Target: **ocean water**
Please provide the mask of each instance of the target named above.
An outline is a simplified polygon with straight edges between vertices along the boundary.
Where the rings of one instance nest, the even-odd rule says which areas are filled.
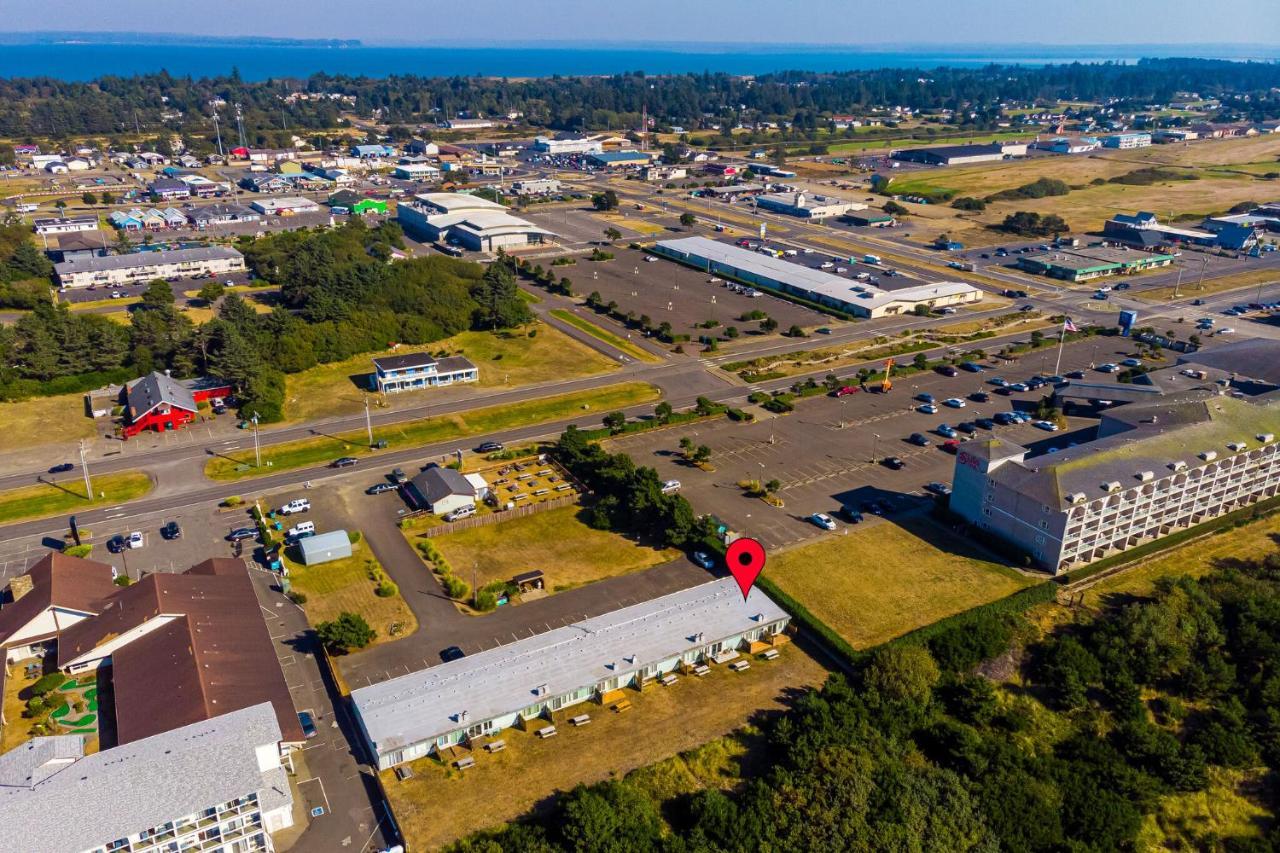
[[[165,70],[174,75],[199,77],[227,74],[235,67],[246,81],[285,76],[304,77],[316,72],[347,75],[384,76],[395,74],[528,77],[560,75],[603,75],[640,70],[654,74],[710,71],[737,74],[760,74],[782,70],[836,71],[891,67],[978,66],[994,62],[1036,65],[1061,62],[1109,60],[1131,62],[1142,56],[1199,55],[1185,46],[1164,48],[1159,46],[1101,48],[1001,47],[959,50],[881,51],[802,48],[763,50],[691,48],[687,49],[492,47],[332,47],[268,45],[100,44],[0,44],[0,77],[46,76],[69,80],[85,80],[107,75],[123,76]]]

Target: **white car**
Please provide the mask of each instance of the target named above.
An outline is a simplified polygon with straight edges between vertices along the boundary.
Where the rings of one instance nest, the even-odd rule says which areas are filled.
[[[1229,335],[1235,333],[1235,329],[1232,327],[1225,327],[1217,330],[1216,335]]]
[[[822,269],[832,269],[835,265],[833,262],[827,261],[821,264],[820,267]]]
[[[653,256],[646,256],[645,258],[645,262],[655,262],[659,259],[658,258]]]
[[[828,515],[824,513],[815,513],[809,516],[809,521],[815,525],[825,530],[832,531],[836,530],[837,526],[835,521]]]
[[[1055,422],[1044,420],[1038,420],[1033,422],[1033,426],[1040,429],[1051,432],[1059,431],[1059,427]]]
[[[681,482],[675,479],[666,481],[662,484],[661,491],[664,494],[673,494],[681,490]]]
[[[917,411],[926,414],[936,414],[938,411],[938,407],[933,404],[925,404],[918,407]]]
[[[283,505],[280,510],[281,515],[289,515],[306,512],[310,510],[311,506],[308,499],[295,499]]]
[[[141,548],[145,545],[143,533],[140,531],[134,531],[128,536],[127,544],[130,549],[136,549]]]
[[[949,407],[956,409],[965,408],[967,404],[963,399],[952,397],[954,398],[949,398],[943,401],[943,404]]]

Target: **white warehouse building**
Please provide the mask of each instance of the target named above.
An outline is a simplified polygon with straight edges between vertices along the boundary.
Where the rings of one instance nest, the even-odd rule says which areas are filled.
[[[873,318],[911,313],[919,304],[932,309],[978,302],[982,299],[982,290],[963,282],[939,282],[888,290],[703,237],[692,237],[655,243],[653,250],[656,254],[692,266],[709,274],[721,276],[779,294],[799,297],[858,317]]]
[[[186,277],[207,274],[219,275],[244,271],[246,267],[243,255],[233,248],[221,246],[207,246],[163,251],[144,251],[121,255],[74,257],[57,264],[53,267],[61,285],[70,288],[87,287],[91,285],[110,286],[150,281],[157,278]]]
[[[548,714],[597,698],[606,703],[622,688],[660,677],[684,665],[726,663],[740,656],[739,650],[760,651],[784,642],[789,616],[760,590],[753,588],[745,602],[733,578],[725,578],[647,601],[423,670],[358,689],[351,693],[355,716],[381,770],[517,725],[544,725]]]
[[[820,220],[830,217],[843,215],[850,212],[867,209],[867,204],[823,195],[799,192],[784,192],[755,196],[754,201],[756,206],[765,210],[782,214],[815,220]]]
[[[509,213],[503,205],[477,196],[459,193],[423,193],[415,196],[412,204],[398,204],[396,216],[406,230],[432,241],[453,240],[469,250],[492,252],[500,248],[513,248],[545,242],[555,235],[550,231]]]

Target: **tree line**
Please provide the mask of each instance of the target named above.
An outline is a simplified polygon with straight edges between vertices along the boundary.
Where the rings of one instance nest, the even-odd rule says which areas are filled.
[[[1189,90],[1222,101],[1221,115],[1259,121],[1280,115],[1280,72],[1274,64],[1173,58],[1141,60],[1137,63],[1071,63],[1038,67],[993,65],[975,68],[884,68],[824,73],[794,69],[750,78],[722,73],[647,75],[639,71],[608,76],[517,79],[399,75],[382,78],[325,74],[247,83],[237,73],[207,78],[178,77],[164,72],[126,77],[110,75],[86,82],[24,77],[0,80],[0,134],[17,137],[130,134],[137,129],[174,131],[203,152],[212,146],[211,103],[242,104],[246,131],[252,144],[278,144],[290,134],[337,127],[341,109],[367,116],[377,110],[383,121],[399,127],[465,112],[499,117],[517,111],[528,124],[568,130],[636,127],[644,110],[665,125],[696,127],[706,118],[731,125],[744,116],[786,122],[810,131],[830,126],[829,115],[898,104],[922,111],[955,110],[958,125],[988,127],[1004,102],[1032,103],[1071,100],[1108,102],[1119,110],[1168,101]],[[353,96],[354,105],[325,99],[284,101],[294,91]]]
[[[256,277],[281,284],[281,304],[263,315],[237,292],[224,294],[212,320],[198,326],[177,307],[169,282],[153,281],[125,324],[41,300],[13,325],[0,327],[0,399],[15,399],[38,394],[90,390],[108,381],[117,382],[154,370],[170,370],[174,376],[214,375],[236,384],[243,416],[256,412],[263,422],[282,418],[285,375],[364,353],[384,351],[393,344],[426,344],[468,329],[501,329],[529,322],[531,315],[518,293],[511,264],[504,260],[487,266],[439,256],[392,261],[392,252],[403,244],[399,226],[389,222],[371,229],[356,221],[335,229],[278,233],[240,244]]]
[[[542,816],[473,836],[453,846],[456,853],[511,851],[670,851],[708,853],[771,850],[1111,851],[1136,849],[1144,822],[1167,796],[1209,791],[1211,771],[1221,767],[1262,777],[1280,768],[1280,553],[1255,560],[1226,560],[1202,578],[1162,579],[1147,597],[1122,596],[1091,616],[1043,635],[1026,616],[997,610],[879,648],[765,724],[746,776],[730,791],[696,785],[676,795],[644,773],[574,789]],[[1267,852],[1280,846],[1280,829],[1270,819],[1239,837],[1221,837],[1184,823],[1167,842],[1180,848]],[[1262,785],[1263,808],[1274,808],[1269,785]]]

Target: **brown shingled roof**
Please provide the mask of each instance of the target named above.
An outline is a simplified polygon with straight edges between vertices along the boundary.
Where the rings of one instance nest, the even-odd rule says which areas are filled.
[[[37,562],[28,572],[32,582],[32,590],[16,601],[6,603],[0,610],[0,646],[6,641],[11,634],[24,626],[50,606],[91,614],[100,612],[107,599],[119,590],[113,585],[112,566],[103,563],[67,555],[60,552],[52,552]]]
[[[112,652],[112,679],[119,744],[124,744],[197,721],[269,701],[273,703],[285,741],[302,741],[304,736],[245,565],[233,559],[209,559],[180,574],[154,574],[118,592],[98,616],[80,623],[65,631],[59,643],[59,661],[61,665],[159,616],[172,617],[169,621]]]

